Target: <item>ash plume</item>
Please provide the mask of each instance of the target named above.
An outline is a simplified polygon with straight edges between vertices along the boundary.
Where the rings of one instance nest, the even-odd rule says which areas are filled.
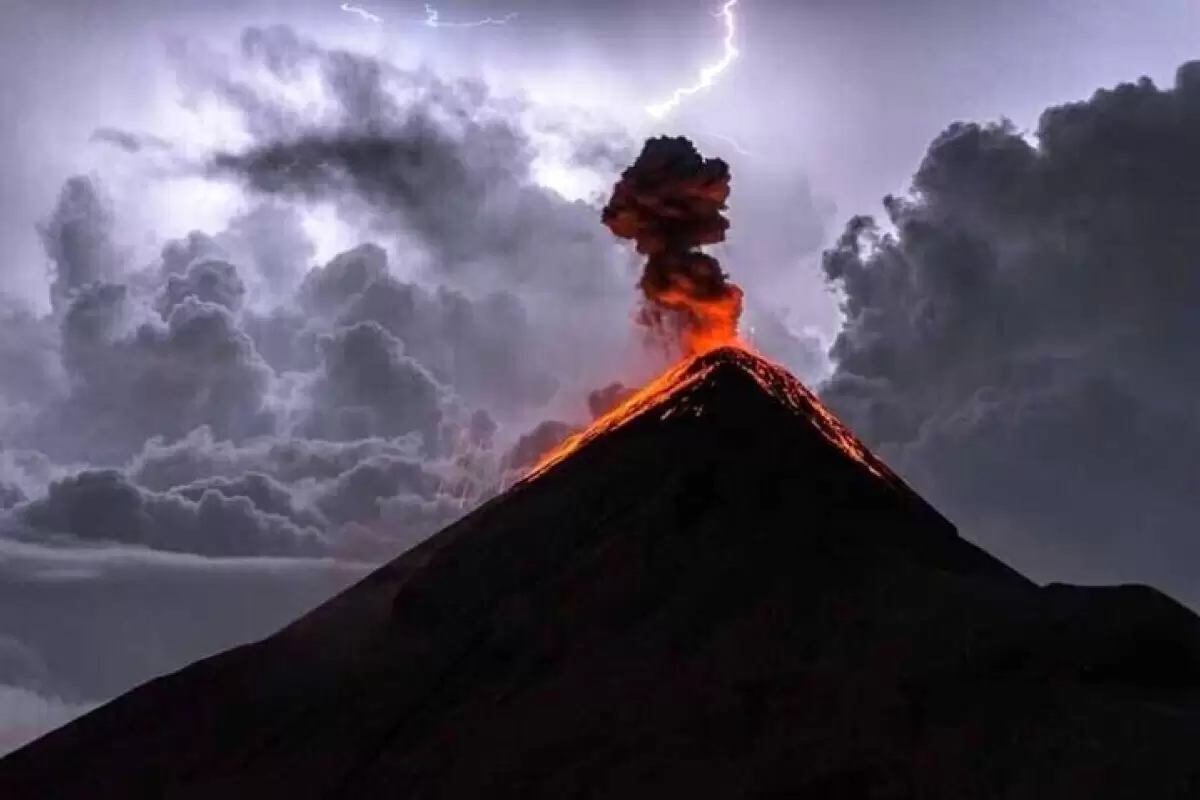
[[[715,258],[698,250],[701,246],[723,242],[729,223],[722,213],[730,191],[730,170],[725,160],[704,158],[686,137],[656,137],[648,140],[638,158],[623,172],[602,215],[603,222],[616,236],[634,241],[638,252],[648,257],[639,285],[646,301],[639,319],[654,333],[674,338],[687,356],[736,340],[743,296],[741,288],[730,282]]]

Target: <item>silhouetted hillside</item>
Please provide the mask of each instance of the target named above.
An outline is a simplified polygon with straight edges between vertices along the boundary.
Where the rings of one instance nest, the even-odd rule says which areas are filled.
[[[1200,787],[1200,619],[1149,588],[1038,587],[969,543],[864,448],[793,377],[747,353],[726,347],[681,366],[520,484],[281,632],[150,683],[0,761],[0,797],[63,800],[106,798],[806,798],[1196,798]]]

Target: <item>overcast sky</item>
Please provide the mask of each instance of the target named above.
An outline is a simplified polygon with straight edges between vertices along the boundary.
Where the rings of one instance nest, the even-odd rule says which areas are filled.
[[[822,383],[840,412],[975,539],[1041,580],[1147,580],[1196,605],[1193,483],[1196,375],[1179,329],[1128,342],[1128,332],[1196,305],[1188,265],[1190,217],[1169,230],[1131,226],[1130,241],[1106,249],[1097,231],[1200,204],[1200,193],[1106,182],[1102,193],[1127,210],[1063,234],[1080,252],[1159,253],[1116,292],[1092,294],[1052,258],[1041,240],[1081,205],[1070,191],[1025,217],[1006,209],[997,182],[970,169],[1034,136],[1043,110],[1146,75],[1168,91],[1181,64],[1200,55],[1200,6],[1193,0],[740,0],[736,7],[738,57],[718,80],[660,121],[644,111],[721,55],[722,24],[708,0],[498,0],[437,5],[440,21],[455,24],[515,14],[505,25],[430,28],[419,2],[356,3],[381,23],[315,0],[0,0],[0,245],[2,249],[0,371],[0,751],[155,674],[272,630],[443,524],[495,487],[495,464],[523,432],[550,418],[579,423],[585,390],[648,374],[630,330],[634,273],[592,208],[568,202],[605,188],[646,135],[681,132],[733,165],[732,229],[721,258],[748,293],[748,319],[763,347],[811,383]],[[946,287],[920,230],[972,241],[948,269],[1008,258],[1031,266],[1014,307],[1063,320],[1082,304],[1113,325],[1080,321],[1000,353],[1001,326],[930,341],[888,322],[930,313],[988,318],[996,295]],[[322,153],[347,160],[343,134],[367,129],[402,144],[348,182],[265,173],[252,155],[302,132],[318,137]],[[925,205],[892,220],[902,231],[893,262],[849,252],[823,271],[821,255],[855,214],[883,215],[883,195],[906,192],[923,161],[930,166]],[[1103,125],[1137,116],[1125,106],[1097,104],[1096,124],[1079,124],[1079,157],[1095,167],[1129,154],[1099,147]],[[1014,121],[992,148],[929,148],[953,121]],[[1138,129],[1149,144],[1131,147],[1135,166],[1191,131],[1169,113]],[[1169,464],[1091,471],[1096,464],[1167,440],[1178,443]],[[426,92],[418,110],[381,98],[379,73]],[[316,70],[276,97],[261,82],[281,78],[275,56]],[[218,150],[246,157],[217,179],[195,167]],[[399,186],[391,179],[410,151],[431,171]],[[1146,96],[1165,107],[1191,109],[1196,98],[1154,91]],[[1031,207],[1049,185],[1043,175],[1018,188]],[[902,264],[903,291],[881,279],[883,263]],[[1073,485],[1058,498],[1039,493],[1051,475]],[[1091,408],[1098,380],[1111,389],[1111,407]],[[486,466],[460,464],[468,438]],[[1138,424],[1108,435],[1119,408]],[[1089,503],[1095,493],[1125,499],[1112,508]],[[851,300],[846,319],[826,278]],[[454,81],[480,79],[486,98]],[[303,167],[313,148],[289,153]]]

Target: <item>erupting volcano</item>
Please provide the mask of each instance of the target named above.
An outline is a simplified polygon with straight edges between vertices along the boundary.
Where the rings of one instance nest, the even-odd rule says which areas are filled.
[[[614,404],[585,430],[571,435],[540,457],[524,478],[529,480],[557,464],[586,443],[624,423],[634,415],[665,400],[705,375],[706,368],[693,368],[698,357],[718,348],[745,348],[737,330],[742,310],[743,290],[729,280],[716,259],[697,248],[723,241],[730,222],[723,215],[730,192],[730,170],[725,160],[704,158],[686,137],[661,137],[648,139],[636,161],[622,173],[602,214],[602,221],[616,236],[633,240],[639,253],[648,256],[639,285],[644,301],[637,319],[646,329],[651,340],[682,360],[638,391]]]
[[[638,252],[648,257],[639,286],[645,298],[640,320],[656,336],[678,345],[684,356],[694,356],[719,346],[738,344],[738,323],[742,310],[743,291],[729,280],[716,259],[698,248],[723,241],[730,222],[722,214],[730,192],[730,170],[724,160],[703,158],[687,138],[658,137],[648,140],[635,162],[624,171],[602,216],[603,223],[617,236],[635,241]]]
[[[275,635],[155,680],[0,760],[2,800],[285,798],[289,800],[515,798],[803,798],[807,799],[1200,798],[1200,618],[1146,587],[1038,586],[971,544],[870,452],[791,375],[735,344],[740,292],[696,246],[721,238],[728,171],[720,162],[703,161],[682,140],[653,140],[618,186],[605,220],[650,256],[642,283],[650,325],[674,316],[683,358],[631,397],[610,386],[595,401],[618,403],[521,482]]]

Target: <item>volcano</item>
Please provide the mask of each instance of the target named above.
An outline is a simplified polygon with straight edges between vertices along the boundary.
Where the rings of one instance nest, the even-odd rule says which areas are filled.
[[[794,377],[740,348],[725,347],[688,359],[552,453],[516,486],[275,635],[150,682],[0,761],[0,797],[10,800],[126,798],[833,798],[1197,798],[1200,791],[1200,618],[1147,587],[1038,586],[974,546],[867,450]]]

